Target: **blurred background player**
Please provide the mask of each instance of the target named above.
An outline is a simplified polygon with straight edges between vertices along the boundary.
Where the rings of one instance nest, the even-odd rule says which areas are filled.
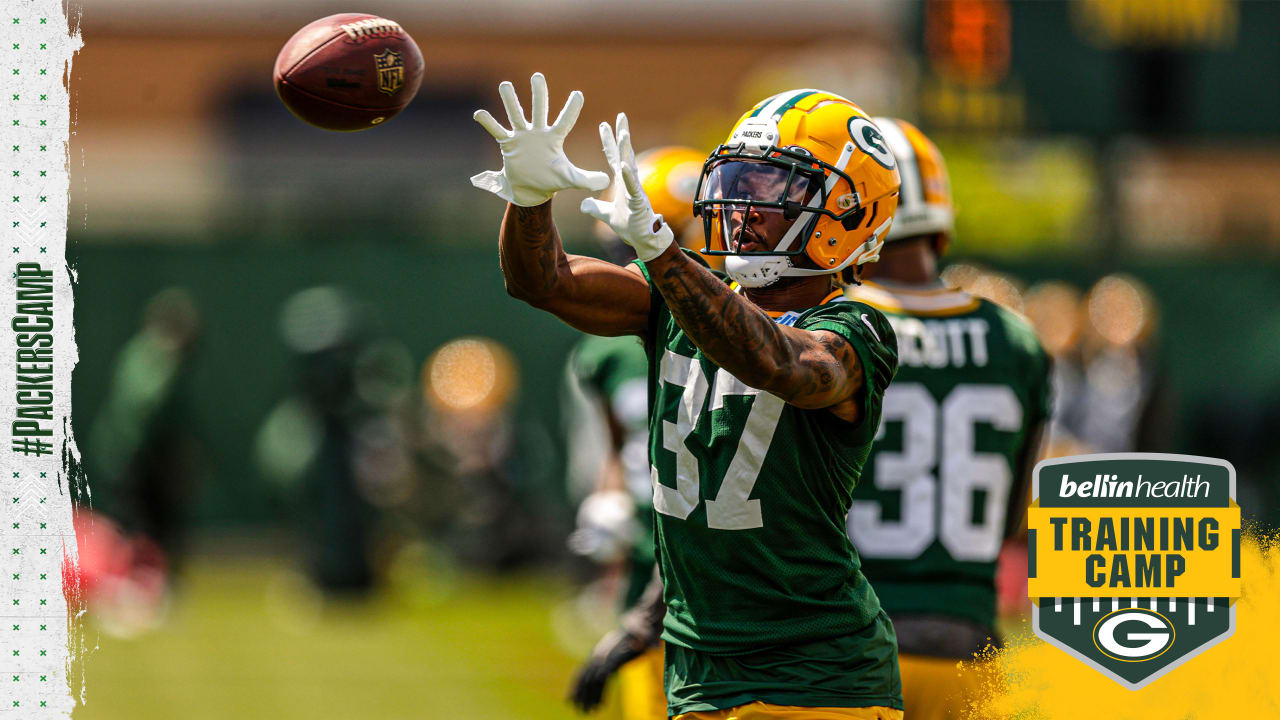
[[[360,427],[378,411],[362,401],[356,389],[356,360],[370,341],[368,311],[345,291],[330,285],[298,291],[285,302],[280,314],[280,332],[291,353],[295,369],[295,390],[278,404],[259,430],[256,451],[261,470],[279,487],[297,524],[306,570],[314,585],[327,593],[358,596],[372,589],[377,579],[372,556],[377,510],[361,490],[357,462]]]
[[[104,510],[120,522],[124,529],[149,538],[174,566],[179,563],[187,533],[188,500],[199,472],[199,453],[186,386],[190,382],[191,364],[200,334],[200,315],[188,290],[173,286],[154,295],[147,303],[140,330],[118,351],[109,395],[93,427],[92,446],[97,480],[106,488]]]
[[[1111,274],[1099,279],[1086,294],[1083,308],[1087,321],[1081,348],[1084,387],[1077,400],[1083,405],[1079,426],[1075,433],[1092,452],[1171,452],[1172,394],[1153,350],[1159,327],[1159,312],[1150,292],[1138,278],[1122,274]]]
[[[1027,482],[1049,411],[1049,360],[1025,320],[990,301],[942,284],[936,267],[953,234],[954,216],[947,172],[940,151],[916,127],[899,119],[875,118],[898,161],[902,182],[899,206],[879,263],[868,266],[863,285],[850,289],[852,298],[882,310],[897,333],[900,369],[885,395],[882,423],[848,517],[848,529],[868,576],[897,630],[906,717],[922,720],[962,717],[973,676],[956,671],[956,661],[970,659],[995,636],[997,558],[1005,541],[1018,531],[1027,501]]]
[[[94,423],[90,443],[96,489],[102,489],[99,514],[91,507],[78,508],[75,519],[82,571],[90,605],[108,631],[124,637],[154,627],[163,620],[171,584],[180,569],[188,539],[190,503],[204,469],[202,447],[189,398],[189,385],[201,327],[199,310],[187,289],[170,286],[148,299],[139,331],[117,352],[107,398]]]
[[[1026,314],[1053,360],[1054,414],[1046,438],[1048,453],[1053,456],[1088,453],[1141,452],[1169,452],[1172,448],[1175,394],[1170,387],[1157,351],[1159,309],[1150,290],[1137,278],[1124,274],[1110,274],[1098,280],[1085,294],[1061,280],[1040,283],[1026,292]]]
[[[415,511],[429,538],[443,545],[459,563],[493,572],[515,569],[532,561],[547,543],[540,535],[536,499],[522,495],[521,482],[525,475],[515,456],[519,430],[511,421],[511,400],[520,387],[517,361],[505,346],[486,337],[470,336],[450,341],[435,351],[422,366],[422,384],[425,403],[418,420],[420,472],[431,500]]]
[[[579,506],[575,531],[569,536],[570,549],[604,566],[607,573],[620,578],[617,596],[624,610],[633,607],[654,575],[652,499],[648,452],[648,404],[647,357],[642,343],[635,336],[607,337],[588,335],[575,346],[568,365],[572,420],[567,430],[571,492],[584,486],[593,488]],[[666,718],[661,646],[649,648],[640,657],[630,645],[619,647],[614,634],[604,639],[576,676],[570,697],[583,712],[593,711],[601,701],[605,684],[614,673],[619,674],[622,715],[627,720]],[[640,181],[656,214],[662,215],[684,247],[702,248],[700,225],[693,223],[693,199],[706,155],[689,147],[667,146],[648,150],[635,157]],[[635,259],[635,251],[602,222],[595,226],[608,258],[624,265]]]

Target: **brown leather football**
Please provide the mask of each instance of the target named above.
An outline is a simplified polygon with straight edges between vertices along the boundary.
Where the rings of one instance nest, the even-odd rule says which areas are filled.
[[[360,13],[344,13],[326,17],[308,24],[290,38],[277,57],[274,70],[274,82],[277,93],[287,108],[305,122],[324,129],[338,131],[357,131],[377,126],[399,113],[414,97],[422,80],[424,61],[417,45],[397,23],[375,15]]]

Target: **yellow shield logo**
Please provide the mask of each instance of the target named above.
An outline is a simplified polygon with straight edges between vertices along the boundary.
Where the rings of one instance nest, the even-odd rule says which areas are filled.
[[[404,66],[403,59],[400,53],[388,49],[374,55],[375,65],[377,71],[378,89],[388,95],[392,95],[400,90],[404,84]]]

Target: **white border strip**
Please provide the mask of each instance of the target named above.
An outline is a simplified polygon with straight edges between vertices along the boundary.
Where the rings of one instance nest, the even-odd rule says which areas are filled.
[[[63,4],[57,0],[7,0],[0,11],[0,74],[8,81],[0,94],[3,161],[0,165],[0,227],[6,232],[0,250],[9,262],[0,274],[8,317],[40,322],[40,302],[17,308],[18,270],[49,272],[52,283],[52,373],[51,419],[36,419],[52,433],[48,436],[22,435],[13,428],[19,406],[36,410],[35,404],[19,405],[17,391],[39,384],[37,367],[27,367],[25,381],[19,385],[18,330],[5,322],[0,392],[5,432],[0,478],[6,485],[0,495],[5,517],[0,518],[0,555],[6,560],[0,571],[0,657],[4,665],[0,678],[9,689],[0,704],[5,717],[39,720],[69,717],[82,695],[82,668],[77,663],[85,645],[79,630],[78,555],[72,517],[72,485],[65,462],[79,457],[71,435],[71,373],[77,358],[73,325],[73,278],[65,260],[69,179],[70,104],[68,82],[73,54],[83,45],[77,28],[70,29]],[[37,439],[50,447],[30,445]],[[30,366],[49,362],[38,358]],[[32,393],[22,398],[32,404]]]

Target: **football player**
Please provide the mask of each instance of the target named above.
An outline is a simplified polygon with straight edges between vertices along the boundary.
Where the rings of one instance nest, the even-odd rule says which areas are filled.
[[[578,527],[570,537],[570,547],[576,552],[605,562],[626,554],[626,575],[621,592],[622,608],[634,607],[654,574],[655,562],[652,533],[652,493],[648,457],[648,363],[644,347],[636,336],[606,337],[588,335],[574,348],[569,365],[570,382],[579,396],[589,400],[579,422],[601,426],[606,429],[608,448],[603,466],[592,467],[597,485],[578,508]],[[662,649],[656,644],[639,652],[616,633],[607,637],[578,672],[571,690],[571,701],[585,713],[599,706],[606,682],[616,673],[619,678],[623,720],[649,720],[666,717]],[[639,181],[653,209],[675,231],[678,240],[693,233],[693,200],[705,155],[690,147],[668,146],[647,150],[636,157]],[[602,240],[609,257],[624,265],[635,259],[634,251],[605,224],[600,224]],[[570,431],[570,456],[574,461],[596,455],[576,443],[592,435],[589,426]]]
[[[883,606],[892,617],[898,637],[906,715],[914,720],[961,718],[978,676],[956,671],[956,660],[971,660],[995,635],[997,557],[1006,541],[1018,531],[1027,502],[1027,482],[1038,451],[1041,430],[1049,414],[1049,360],[1025,319],[993,303],[942,284],[936,266],[952,235],[954,217],[947,172],[938,148],[913,125],[898,119],[874,119],[897,158],[902,181],[897,213],[879,262],[867,268],[865,283],[851,290],[852,298],[883,311],[896,332],[899,348],[899,372],[883,399],[881,428],[848,517],[848,530]]]
[[[483,109],[475,118],[500,143],[504,168],[475,176],[472,183],[509,201],[498,241],[507,292],[593,335],[640,335],[648,351],[651,396],[650,437],[656,552],[664,588],[663,641],[668,714],[682,718],[902,718],[894,629],[861,571],[843,525],[852,493],[879,422],[881,398],[897,366],[893,331],[878,310],[844,300],[835,280],[840,272],[875,260],[896,208],[899,179],[894,158],[873,122],[855,104],[818,89],[790,91],[763,100],[742,116],[704,165],[695,210],[703,221],[710,252],[722,254],[735,287],[675,244],[672,230],[651,208],[637,177],[626,116],[599,130],[618,189],[612,202],[585,199],[581,209],[611,226],[636,252],[638,261],[625,267],[563,253],[549,203],[562,188],[601,190],[609,177],[577,169],[565,156],[562,143],[581,109],[582,95],[575,91],[555,123],[548,124],[546,80],[534,75],[531,118],[526,118],[510,82],[499,86],[511,127],[505,128]]]

